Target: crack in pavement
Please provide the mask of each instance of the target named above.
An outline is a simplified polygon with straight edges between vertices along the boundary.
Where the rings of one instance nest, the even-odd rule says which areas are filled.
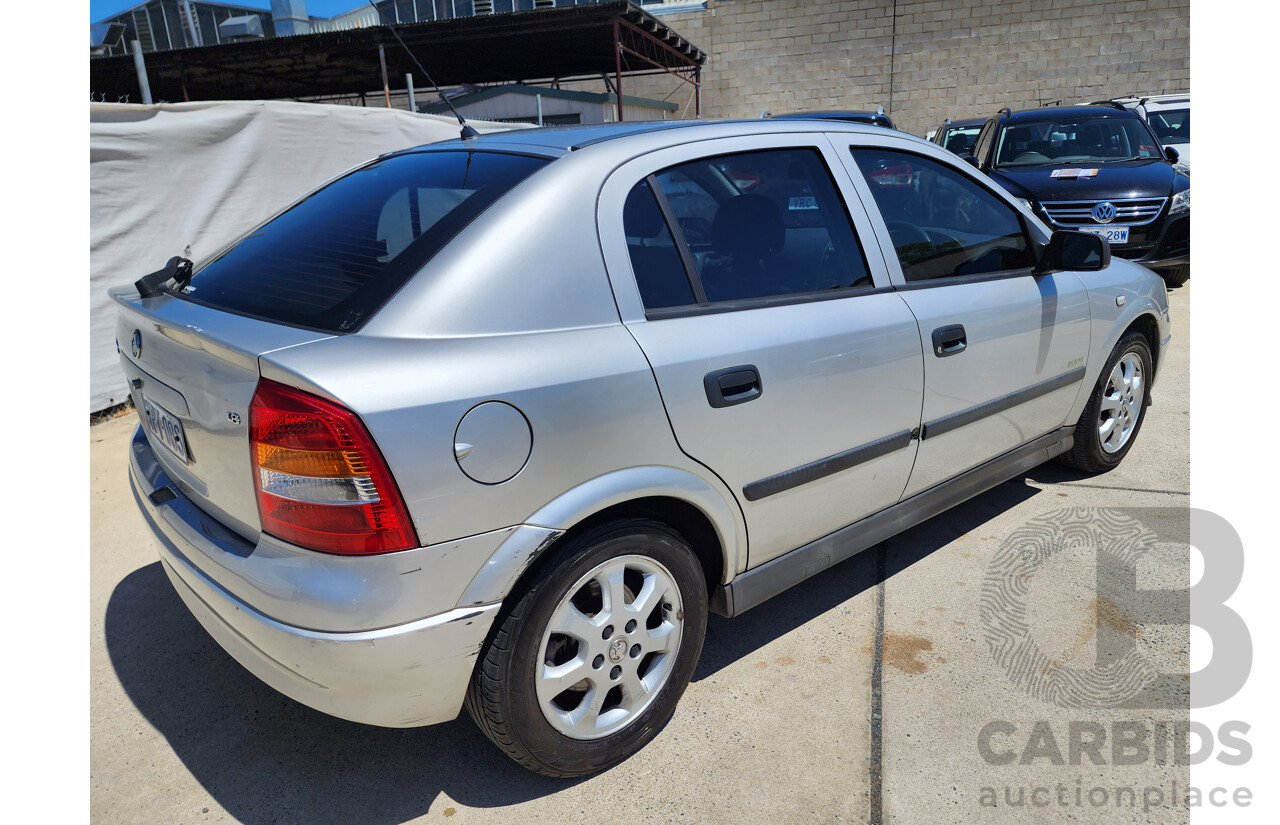
[[[1190,496],[1190,491],[1166,490],[1147,488],[1121,487],[1117,486],[1069,482],[1055,482],[1049,483],[1037,482],[1026,478],[1026,483],[1041,489],[1051,489],[1057,487],[1098,489],[1130,492],[1159,494],[1181,496]]]
[[[871,681],[871,707],[869,777],[869,825],[882,825],[883,820],[882,797],[882,730],[883,714],[882,687],[884,632],[885,586],[886,573],[884,541],[876,546],[876,603],[874,645],[874,656]]]

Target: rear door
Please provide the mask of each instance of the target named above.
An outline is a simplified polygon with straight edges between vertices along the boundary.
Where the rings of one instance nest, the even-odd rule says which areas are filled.
[[[892,290],[867,217],[848,188],[849,181],[822,135],[795,134],[708,141],[656,152],[622,166],[607,182],[601,196],[600,227],[609,271],[622,316],[651,363],[678,443],[685,453],[714,471],[734,492],[743,509],[750,539],[750,563],[752,567],[898,501],[911,470],[923,388],[923,360],[915,321],[903,300]]]
[[[1089,308],[1086,287],[1076,273],[1033,274],[1037,241],[1024,215],[978,176],[961,165],[932,158],[886,142],[845,142],[843,146],[865,201],[877,208],[872,218],[887,253],[891,277],[918,322],[924,357],[925,385],[920,446],[905,496],[909,497],[1063,426],[1082,384],[1089,345]]]

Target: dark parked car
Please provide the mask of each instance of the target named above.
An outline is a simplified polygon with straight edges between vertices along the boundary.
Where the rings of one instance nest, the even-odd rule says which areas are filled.
[[[1116,256],[1133,260],[1159,272],[1171,287],[1185,283],[1190,274],[1190,176],[1177,167],[1177,150],[1164,147],[1142,116],[1115,103],[1099,105],[1047,108],[1015,112],[1005,109],[984,124],[968,160],[1024,203],[1051,227],[1092,233],[1107,238]]]
[[[942,125],[937,128],[929,139],[934,143],[958,155],[966,155],[970,154],[980,132],[987,119],[981,118],[956,121],[947,118]]]
[[[885,113],[883,106],[878,106],[876,111],[819,111],[787,113],[776,115],[766,112],[762,117],[776,119],[810,119],[830,120],[879,126],[890,129],[896,128],[892,121]]]

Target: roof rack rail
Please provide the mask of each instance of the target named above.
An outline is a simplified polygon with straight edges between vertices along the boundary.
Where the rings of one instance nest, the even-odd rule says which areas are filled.
[[[1010,108],[1006,106],[998,110],[997,114],[1006,116],[1010,116],[1012,113]]]
[[[1128,108],[1119,102],[1112,100],[1106,101],[1099,101],[1089,105],[1105,106],[1117,109],[1123,111],[1128,111]]]

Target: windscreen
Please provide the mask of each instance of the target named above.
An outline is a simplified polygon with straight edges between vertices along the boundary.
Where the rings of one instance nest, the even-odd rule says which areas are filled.
[[[449,241],[485,209],[522,180],[547,163],[548,159],[487,152],[444,151],[412,153],[385,158],[356,170],[302,200],[197,271],[181,297],[216,308],[286,324],[335,333],[353,332]]]
[[[1005,126],[999,136],[995,165],[1003,167],[1021,166],[1051,163],[1089,162],[1110,162],[1163,157],[1162,150],[1144,123],[1135,117],[1076,117],[1063,119],[1048,119],[1014,123]]]

